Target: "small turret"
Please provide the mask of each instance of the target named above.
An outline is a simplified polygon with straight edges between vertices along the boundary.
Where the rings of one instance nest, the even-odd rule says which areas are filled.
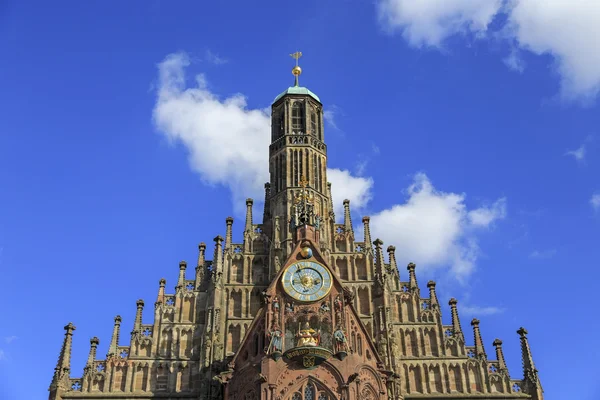
[[[482,359],[487,360],[487,356],[485,352],[483,342],[482,340],[479,326],[480,322],[478,319],[474,318],[473,320],[472,318],[471,324],[473,328],[474,333],[475,349],[476,356]]]
[[[543,390],[539,378],[537,369],[535,367],[527,337],[528,332],[525,328],[521,327],[517,332],[520,336],[524,377],[525,388],[525,392],[531,395],[533,400],[539,400],[543,399]]]
[[[164,303],[165,294],[165,290],[166,282],[167,282],[165,278],[161,278],[159,281],[159,288],[157,298],[157,303]]]
[[[330,200],[330,216],[333,224],[334,222],[335,224],[335,219],[334,206],[332,194],[331,190],[331,186],[332,186],[331,182],[327,182],[327,195]]]
[[[415,290],[418,292],[419,290],[415,271],[416,267],[416,265],[412,262],[407,265],[407,269],[409,273],[409,286],[411,290]]]
[[[500,372],[504,371],[508,376],[508,371],[503,352],[502,345],[503,342],[499,339],[495,339],[493,343],[494,347],[495,347],[496,357],[497,358]]]
[[[439,302],[437,297],[436,290],[435,291],[436,284],[434,281],[430,280],[427,284],[428,290],[429,288],[430,300],[430,304],[432,309],[439,309]]]
[[[205,270],[204,266],[205,262],[205,258],[206,244],[203,242],[201,242],[198,247],[199,251],[195,277],[195,287],[198,288],[204,280],[204,274]]]
[[[454,336],[459,337],[461,337],[464,342],[464,337],[461,326],[457,308],[457,301],[455,298],[451,298],[449,302],[449,304],[451,307],[452,322],[453,332]]]
[[[223,255],[222,244],[223,240],[224,240],[222,236],[218,235],[218,236],[214,238],[215,243],[215,247],[213,261],[213,272],[214,274],[213,279],[218,279],[222,276],[223,270]],[[251,213],[250,216],[251,218]]]
[[[398,272],[397,267],[395,255],[395,250],[396,250],[395,246],[390,245],[387,249],[389,259],[390,269],[391,271],[395,271]]]
[[[245,225],[245,229],[244,233],[247,233],[252,232],[253,218],[252,213],[253,203],[253,199],[249,198],[247,199],[246,200],[246,214]]]
[[[134,324],[134,328],[132,334],[138,333],[141,332],[142,318],[142,314],[144,306],[144,302],[141,298],[136,301],[136,315]]]
[[[185,283],[185,272],[187,268],[187,262],[183,260],[179,262],[179,275],[177,284],[176,289],[181,289],[184,287]]]
[[[232,240],[232,226],[234,221],[233,217],[230,216],[226,218],[226,234],[225,245],[224,250],[226,251],[230,249],[231,248]]]
[[[384,270],[384,259],[383,250],[382,245],[383,247],[383,241],[378,238],[373,243],[375,247],[375,272],[376,278],[382,282],[385,273]]]
[[[107,354],[107,359],[111,356],[116,355],[118,350],[120,331],[120,327],[122,320],[120,315],[117,315],[114,319],[114,324],[112,336],[110,344],[108,353]]]
[[[353,234],[353,228],[351,219],[350,206],[350,200],[346,199],[343,201],[344,211],[344,228],[345,232],[352,232]]]
[[[65,336],[62,347],[60,352],[50,388],[50,399],[60,398],[60,393],[68,388],[69,384],[70,370],[70,363],[72,344],[72,338],[73,332],[76,328],[72,323],[68,323],[64,328],[65,332]]]
[[[366,216],[365,215],[362,219],[362,220],[364,227],[364,240],[365,246],[367,251],[371,250],[372,252],[371,242],[370,221],[370,217]]]

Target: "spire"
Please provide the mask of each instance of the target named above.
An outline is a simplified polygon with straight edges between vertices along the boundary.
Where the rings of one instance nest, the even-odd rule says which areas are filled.
[[[70,321],[64,328],[65,332],[65,336],[58,360],[55,370],[53,382],[56,382],[66,375],[68,378],[70,370],[70,363],[72,344],[72,338],[73,332],[76,328]]]
[[[508,372],[502,348],[502,341],[499,339],[495,339],[493,343],[495,349],[500,371],[505,371],[508,376]]]
[[[185,273],[187,266],[187,262],[183,260],[179,262],[179,275],[178,279],[177,288],[180,289],[184,287],[185,283]]]
[[[399,272],[397,268],[397,265],[395,255],[395,250],[396,250],[395,246],[390,245],[387,249],[391,271]]]
[[[107,355],[107,358],[112,355],[116,355],[117,353],[117,349],[119,341],[120,328],[121,322],[122,321],[121,316],[117,315],[114,319],[114,326],[111,341],[109,348],[109,351]]]
[[[298,62],[299,58],[302,56],[302,52],[297,51],[297,52],[289,55],[296,60],[296,64],[294,68],[292,69],[292,73],[295,77],[295,81],[294,86],[299,86],[299,82],[298,79],[301,73],[302,73],[302,69],[299,67]]]
[[[364,225],[364,242],[367,249],[371,249],[371,244],[370,221],[370,217],[366,216],[362,217],[362,221]]]
[[[471,324],[473,328],[474,334],[475,348],[475,352],[478,357],[485,359],[487,359],[487,356],[485,352],[483,342],[482,340],[479,326],[480,322],[478,319],[474,318],[473,320],[472,318]]]
[[[87,364],[86,364],[88,367],[93,365],[94,361],[96,360],[97,346],[98,346],[100,342],[98,338],[94,337],[90,339],[90,349],[88,357]]]
[[[418,290],[418,285],[415,272],[416,265],[412,262],[408,264],[407,269],[409,272],[409,285],[411,290],[416,289],[414,290]]]
[[[464,341],[464,336],[462,333],[457,307],[457,301],[455,298],[451,298],[449,302],[449,304],[451,307],[452,322],[453,334],[456,336],[462,336]]]
[[[380,279],[380,282],[383,278],[384,272],[384,259],[382,246],[384,242],[379,239],[376,239],[373,243],[375,246],[375,257],[376,255],[375,264],[375,272],[376,276]]]
[[[224,239],[219,234],[218,236],[214,238],[215,243],[215,247],[213,260],[213,271],[217,274],[222,274],[223,268],[223,260],[222,243]]]
[[[520,336],[524,377],[525,384],[526,388],[525,392],[532,395],[532,400],[539,400],[543,399],[543,391],[539,379],[537,370],[535,367],[527,337],[528,332],[525,328],[521,327],[517,332]]]
[[[344,211],[344,227],[346,232],[352,232],[353,230],[351,218],[350,207],[350,200],[346,199],[343,201]]]
[[[252,226],[253,222],[252,213],[253,199],[249,198],[247,199],[246,200],[246,214],[245,229],[245,233],[252,232]]]
[[[436,285],[435,281],[430,280],[427,284],[428,289],[429,287],[430,297],[430,302],[432,309],[439,309],[439,304],[435,289]]]
[[[196,268],[195,283],[195,287],[198,288],[203,281],[204,279],[204,270],[205,258],[206,244],[203,242],[201,242],[198,247],[199,251],[197,264]]]
[[[232,242],[232,226],[234,221],[233,217],[227,217],[226,220],[226,233],[225,246],[225,250],[226,250],[230,249]]]
[[[144,301],[142,299],[138,299],[136,302],[137,309],[136,311],[136,315],[134,324],[134,328],[133,332],[141,332],[142,318],[142,313],[144,305]]]
[[[166,279],[165,278],[161,278],[159,281],[159,289],[157,297],[157,302],[164,302],[165,290],[166,283]]]

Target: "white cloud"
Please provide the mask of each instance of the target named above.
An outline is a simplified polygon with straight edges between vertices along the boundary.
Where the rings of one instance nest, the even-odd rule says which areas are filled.
[[[566,98],[581,97],[585,99],[595,96],[600,88],[600,43],[597,39],[600,35],[600,2],[592,0],[514,0],[510,3],[509,14],[509,27],[519,46],[536,54],[549,54],[554,57],[561,77],[561,92]]]
[[[530,252],[529,258],[534,259],[548,259],[553,257],[556,255],[557,251],[556,249],[548,249],[550,250],[545,250],[539,251],[541,250],[534,250],[531,254]]]
[[[339,130],[336,120],[337,117],[341,112],[340,108],[335,105],[331,105],[323,111],[323,117],[324,121],[332,127],[337,130]]]
[[[568,156],[572,156],[578,161],[582,161],[585,159],[586,151],[585,145],[581,145],[578,149],[568,151],[564,154]]]
[[[459,32],[471,32],[477,34],[485,32],[492,19],[502,5],[502,0],[433,0],[425,1],[403,0],[380,0],[378,7],[379,17],[385,27],[393,31],[400,30],[405,39],[413,46],[429,46],[440,47],[446,38]]]
[[[196,76],[196,87],[185,87],[185,69],[190,63],[188,56],[184,53],[170,54],[159,65],[159,76],[158,95],[153,115],[155,125],[170,141],[181,142],[188,151],[191,168],[199,173],[204,183],[225,185],[231,189],[236,203],[242,203],[244,198],[249,197],[260,199],[264,196],[263,189],[264,182],[268,181],[268,148],[270,141],[270,118],[264,110],[248,109],[245,97],[239,93],[224,99],[220,99],[208,89],[205,77],[201,75]]]
[[[5,343],[9,344],[18,338],[19,337],[12,335],[14,336],[5,337],[4,339]]]
[[[332,184],[332,194],[335,214],[338,221],[343,220],[343,200],[349,199],[353,211],[357,211],[365,207],[372,197],[373,180],[369,177],[354,177],[348,170],[334,169],[327,169],[327,178]]]
[[[408,199],[404,204],[398,204],[371,217],[372,231],[374,236],[384,238],[396,247],[397,258],[403,262],[415,261],[420,267],[431,268],[448,268],[459,279],[465,278],[474,270],[477,259],[480,253],[477,239],[478,229],[489,227],[495,221],[506,216],[506,200],[500,199],[493,206],[469,210],[464,202],[465,194],[447,193],[436,190],[425,174],[419,173],[414,178],[414,183],[407,189]]]
[[[205,60],[209,62],[216,65],[220,65],[224,64],[228,62],[228,60],[214,53],[209,50],[206,50],[205,55]]]
[[[7,358],[5,353],[3,349],[0,349],[0,361],[6,360]]]
[[[475,316],[483,316],[496,314],[504,312],[504,309],[502,308],[490,306],[489,307],[473,306],[463,305],[458,307],[460,312],[466,315]]]
[[[600,193],[593,194],[590,200],[590,203],[592,207],[595,211],[600,211]]]
[[[510,68],[520,71],[525,66],[515,51],[514,46],[538,55],[547,54],[553,56],[561,81],[561,93],[564,99],[573,99],[592,100],[600,89],[600,43],[597,39],[600,35],[600,2],[591,0],[438,0],[423,1],[403,0],[379,0],[378,7],[379,15],[383,25],[393,31],[400,31],[409,44],[416,47],[431,46],[440,48],[447,37],[463,32],[470,32],[480,36],[484,36],[493,18],[501,13],[507,16],[503,37],[510,42],[512,48],[511,53],[504,61]]]
[[[496,220],[505,218],[506,214],[506,198],[501,198],[489,207],[481,207],[477,209],[468,212],[468,217],[472,225],[482,227],[486,227],[493,223]]]
[[[503,59],[503,62],[512,70],[520,73],[524,72],[526,64],[525,63],[519,52],[516,48],[512,48],[510,53],[507,57]]]
[[[232,193],[235,207],[244,207],[244,198],[251,197],[260,202],[264,196],[264,182],[269,181],[268,166],[268,149],[270,142],[270,117],[267,110],[259,109],[248,109],[245,96],[237,94],[222,99],[210,91],[206,78],[202,75],[196,76],[195,87],[185,87],[185,68],[191,64],[189,58],[184,52],[168,55],[158,66],[159,72],[158,94],[153,114],[153,119],[157,129],[171,141],[183,144],[187,150],[190,165],[206,184],[218,184],[228,187]],[[332,183],[333,196],[337,199],[335,206],[341,208],[343,199],[348,197],[356,208],[364,207],[369,200],[372,183],[371,178],[355,178],[346,170],[328,169],[328,178]]]

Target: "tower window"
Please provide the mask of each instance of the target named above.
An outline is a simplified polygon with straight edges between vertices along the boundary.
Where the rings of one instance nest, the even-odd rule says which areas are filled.
[[[295,132],[304,132],[304,105],[300,102],[295,102],[292,108],[292,130]]]
[[[314,113],[311,113],[311,134],[318,137],[317,128],[317,123],[316,112],[312,112]]]

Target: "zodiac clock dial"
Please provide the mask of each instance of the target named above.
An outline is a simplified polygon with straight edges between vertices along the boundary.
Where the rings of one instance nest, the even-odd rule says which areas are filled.
[[[296,300],[304,302],[311,302],[319,300],[326,296],[330,291],[332,284],[332,276],[328,269],[324,266],[316,262],[310,261],[300,261],[287,267],[282,278],[282,284],[286,293]]]

